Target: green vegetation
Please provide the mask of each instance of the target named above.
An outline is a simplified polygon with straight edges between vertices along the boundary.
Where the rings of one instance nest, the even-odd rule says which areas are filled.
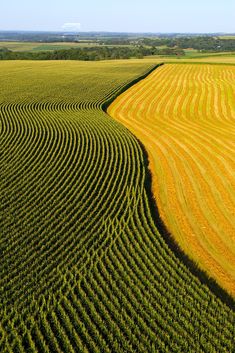
[[[117,46],[112,47],[104,46],[96,47],[89,47],[77,48],[49,51],[32,51],[22,52],[24,51],[16,52],[11,51],[7,48],[0,49],[0,60],[74,60],[95,61],[113,59],[143,58],[144,56],[151,55],[171,55],[175,56],[178,55],[184,56],[184,51],[179,49],[171,48],[164,48],[160,49],[156,48],[149,48],[141,46],[135,47],[125,46],[127,47]]]
[[[92,61],[116,59],[122,59],[139,58],[157,56],[164,56],[181,58],[188,57],[196,58],[203,55],[231,53],[235,53],[235,37],[202,36],[190,35],[163,35],[158,37],[150,34],[146,37],[142,35],[118,34],[87,33],[70,35],[64,35],[57,33],[8,33],[0,32],[0,60],[79,60]]]
[[[10,51],[19,52],[25,52],[48,51],[65,49],[76,48],[91,47],[100,46],[94,42],[63,42],[48,43],[36,42],[14,42],[0,41],[0,49],[6,48],[10,50]]]
[[[70,34],[64,35],[60,33],[32,33],[28,32],[18,33],[8,33],[0,32],[0,60],[77,60],[94,61],[116,59],[124,59],[165,56],[169,57],[186,58],[197,58],[205,55],[231,53],[235,53],[235,41],[233,36],[220,36],[206,35],[202,36],[194,35],[180,35],[174,34],[170,35],[152,35],[116,33],[90,33]]]
[[[186,49],[190,48],[201,51],[212,51],[216,52],[231,51],[235,51],[235,37],[223,39],[223,37],[203,36],[179,36],[181,37],[163,38],[165,39],[157,38],[158,39],[150,38],[145,38],[141,41],[143,45],[147,45],[156,46],[165,45],[169,47],[176,47],[182,49]]]
[[[64,352],[106,353],[142,352],[233,353],[235,349],[234,339],[235,315],[224,297],[223,302],[211,291],[209,282],[201,277],[201,282],[167,244],[157,227],[150,193],[151,181],[147,168],[147,158],[144,151],[134,136],[123,126],[102,111],[106,101],[110,101],[131,81],[151,69],[149,61],[134,61],[90,62],[1,62],[0,69],[1,96],[0,101],[1,135],[0,141],[1,159],[0,180],[1,186],[1,235],[0,242],[1,252],[0,275],[1,289],[1,311],[0,338],[1,352]]]

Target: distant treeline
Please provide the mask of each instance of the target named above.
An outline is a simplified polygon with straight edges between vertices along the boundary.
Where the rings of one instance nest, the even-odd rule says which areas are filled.
[[[184,51],[182,49],[170,48],[158,49],[154,47],[148,48],[141,46],[133,48],[127,47],[97,47],[65,49],[52,51],[26,52],[14,52],[9,50],[5,48],[0,49],[0,60],[78,60],[93,61],[115,59],[144,58],[144,56],[159,55],[173,55],[180,56],[184,55]]]
[[[128,41],[137,40],[145,38],[156,38],[167,39],[182,37],[198,37],[198,34],[194,34],[166,33],[135,33],[101,32],[76,32],[72,33],[64,32],[50,32],[10,31],[0,31],[0,41],[40,42],[73,42],[79,40],[100,41],[112,40],[123,41]],[[203,36],[214,37],[220,34],[205,34]]]
[[[183,49],[191,48],[202,51],[213,51],[217,52],[222,51],[235,51],[235,39],[223,39],[216,37],[204,36],[188,37],[166,38],[156,38],[158,39],[150,38],[145,38],[140,41],[142,45],[159,46],[164,45],[171,48],[175,47]]]

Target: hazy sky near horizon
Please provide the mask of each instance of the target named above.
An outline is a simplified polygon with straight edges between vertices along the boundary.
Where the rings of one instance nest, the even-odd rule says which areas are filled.
[[[85,0],[81,1],[77,0],[68,0],[64,1],[60,0],[1,0],[0,11],[0,30],[22,30],[67,31],[79,30],[80,31],[105,31],[128,32],[228,32],[235,33],[235,0],[198,0],[194,1],[186,0],[120,0],[116,1],[108,0]]]

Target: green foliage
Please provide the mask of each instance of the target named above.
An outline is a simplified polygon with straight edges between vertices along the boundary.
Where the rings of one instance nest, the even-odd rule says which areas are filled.
[[[1,88],[0,115],[2,128],[0,141],[1,161],[0,177],[1,251],[1,310],[0,343],[3,352],[105,352],[109,353],[134,352],[198,352],[234,353],[234,312],[222,302],[185,267],[169,248],[156,227],[150,208],[145,156],[138,142],[130,132],[102,111],[106,101],[110,101],[131,81],[151,70],[147,64],[131,64],[127,62],[103,63],[74,63],[5,62],[0,66]]]
[[[96,47],[64,49],[51,51],[26,52],[15,52],[7,50],[0,50],[0,60],[75,60],[92,61],[120,59],[141,58],[148,55],[184,55],[184,51],[180,49],[170,48],[162,49],[152,48],[148,48],[141,46],[135,48],[116,46],[112,47]]]
[[[191,48],[202,51],[211,51],[216,52],[231,51],[235,51],[235,37],[230,39],[223,39],[223,37],[205,36],[207,35],[201,36],[186,35],[176,36],[172,35],[172,37],[160,38],[148,38],[140,39],[141,45],[156,46],[166,46],[169,48],[173,48],[184,49]]]

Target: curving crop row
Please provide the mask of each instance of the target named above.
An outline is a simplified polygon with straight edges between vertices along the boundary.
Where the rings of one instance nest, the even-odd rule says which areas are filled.
[[[127,70],[124,62],[115,64],[105,63],[80,63],[54,64],[64,71],[64,81],[57,81],[56,93],[69,98],[59,101],[55,96],[49,73],[55,74],[53,63],[17,63],[18,69],[14,79],[22,83],[22,92],[13,97],[14,81],[9,71],[7,75],[9,86],[9,100],[4,93],[0,107],[1,129],[0,149],[2,158],[0,171],[1,189],[0,203],[1,225],[0,291],[1,297],[0,346],[2,352],[86,352],[195,352],[234,352],[235,316],[233,310],[212,293],[206,285],[201,283],[170,249],[159,232],[152,214],[148,192],[148,178],[144,153],[138,141],[128,130],[104,113],[103,109],[137,77],[142,78],[154,68],[144,64],[137,64]],[[30,65],[32,77],[40,72],[48,77],[40,91],[36,80],[31,90],[38,93],[34,98],[24,85],[25,65]],[[77,91],[77,101],[73,98],[75,84]],[[46,102],[43,97],[44,93],[49,98]],[[88,66],[92,73],[87,75]],[[99,74],[102,66],[103,74]]]
[[[109,109],[110,113],[127,126],[143,141],[151,157],[151,166],[156,176],[154,183],[155,196],[158,201],[161,216],[169,229],[184,250],[200,264],[203,268],[232,294],[235,293],[235,278],[234,274],[235,254],[234,234],[235,230],[234,208],[235,204],[234,184],[235,186],[234,173],[235,162],[234,155],[234,140],[235,136],[234,121],[234,79],[235,71],[233,67],[206,65],[201,66],[193,65],[166,65],[155,72],[147,79],[141,82],[118,98]]]

